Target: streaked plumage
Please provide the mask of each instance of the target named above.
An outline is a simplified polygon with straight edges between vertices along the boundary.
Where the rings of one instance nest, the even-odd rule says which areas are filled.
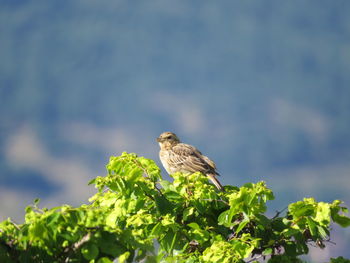
[[[216,169],[215,163],[206,156],[202,155],[202,153],[197,149],[195,147],[188,144],[181,143],[177,136],[173,133],[169,132],[163,132],[157,139],[161,148],[159,153],[160,159],[166,171],[170,174],[177,172],[189,173],[200,172],[204,174],[209,177],[209,178],[219,190],[223,190],[222,186],[215,176],[219,175]]]

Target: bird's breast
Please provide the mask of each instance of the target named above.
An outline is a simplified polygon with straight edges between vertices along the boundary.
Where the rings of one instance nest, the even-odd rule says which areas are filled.
[[[173,173],[173,172],[170,165],[169,164],[169,159],[170,155],[169,151],[165,150],[160,150],[159,155],[161,162],[163,166],[167,172],[169,174]]]

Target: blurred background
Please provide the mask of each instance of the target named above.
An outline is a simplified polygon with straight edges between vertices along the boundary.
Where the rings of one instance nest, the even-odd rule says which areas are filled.
[[[154,139],[163,131],[173,131],[185,142],[193,144],[217,163],[222,183],[238,185],[265,180],[275,194],[277,200],[271,202],[270,216],[290,203],[311,196],[320,201],[342,200],[350,204],[350,1],[343,1],[175,1],[162,0],[146,1],[77,0],[73,1],[13,0],[0,2],[0,220],[10,217],[19,222],[23,222],[24,208],[38,197],[42,199],[41,206],[53,206],[65,203],[76,205],[88,202],[95,189],[86,183],[95,176],[103,176],[109,157],[128,150],[158,161],[158,145]],[[313,262],[325,262],[332,256],[349,256],[350,230],[334,228],[332,239],[337,245],[330,244],[322,251],[312,249],[310,257]]]

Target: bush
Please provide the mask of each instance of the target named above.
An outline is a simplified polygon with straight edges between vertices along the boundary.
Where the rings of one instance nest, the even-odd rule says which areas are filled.
[[[38,207],[38,200],[26,208],[25,223],[17,226],[10,218],[0,224],[0,262],[91,262],[106,263],[118,259],[118,262],[220,262],[224,263],[239,262],[255,262],[260,258],[271,262],[302,262],[297,256],[308,254],[308,244],[312,243],[321,248],[325,247],[330,238],[330,226],[332,222],[344,227],[350,226],[350,218],[344,215],[348,211],[338,199],[331,203],[317,202],[311,197],[289,205],[283,216],[281,211],[271,218],[265,215],[267,201],[274,198],[272,191],[262,182],[245,184],[241,187],[225,186],[225,192],[218,192],[205,176],[199,173],[184,175],[180,173],[173,174],[173,182],[162,180],[159,168],[154,161],[134,154],[123,153],[120,157],[111,157],[107,167],[108,174],[104,177],[97,177],[89,183],[96,186],[98,192],[89,199],[90,203],[76,208],[66,205],[49,209]],[[341,257],[329,262],[350,262]]]

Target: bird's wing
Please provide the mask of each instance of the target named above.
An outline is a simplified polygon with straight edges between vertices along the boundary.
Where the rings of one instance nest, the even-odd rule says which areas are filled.
[[[213,169],[216,169],[216,166],[214,162],[206,156],[203,155],[202,158],[204,159],[206,163],[210,165]]]
[[[208,158],[202,155],[196,148],[192,146],[187,144],[180,143],[172,148],[172,153],[169,157],[169,162],[171,165],[178,166],[182,167],[182,169],[190,172],[196,172],[198,171],[203,173],[214,172],[215,174],[215,165],[213,167],[210,162],[207,162]]]

